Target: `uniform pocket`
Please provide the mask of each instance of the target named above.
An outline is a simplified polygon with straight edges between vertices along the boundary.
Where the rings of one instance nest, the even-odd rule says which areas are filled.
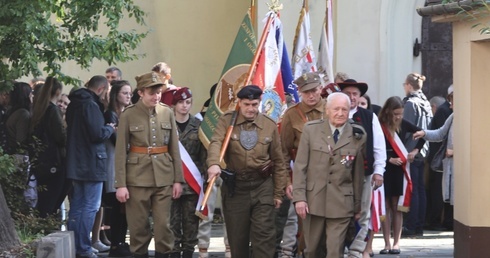
[[[161,122],[161,127],[163,135],[163,143],[164,145],[168,145],[170,140],[170,136],[172,128],[172,123],[168,122],[170,121],[164,121],[166,122]]]
[[[128,163],[126,164],[132,164],[130,165],[138,164],[138,157],[129,157],[126,162]]]
[[[143,131],[144,129],[144,125],[130,125],[129,129],[131,133],[132,132],[136,132]]]

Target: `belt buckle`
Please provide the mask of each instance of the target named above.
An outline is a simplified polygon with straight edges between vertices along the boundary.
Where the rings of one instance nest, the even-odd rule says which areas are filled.
[[[150,155],[152,154],[152,149],[154,148],[150,146],[148,147],[147,148],[147,154]]]

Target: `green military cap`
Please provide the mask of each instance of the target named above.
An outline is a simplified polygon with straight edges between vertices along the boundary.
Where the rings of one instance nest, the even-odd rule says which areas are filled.
[[[159,74],[155,72],[151,72],[142,75],[136,76],[135,79],[137,83],[137,88],[138,90],[142,90],[145,88],[151,87],[154,86],[161,85],[165,84],[161,81]]]
[[[317,73],[309,72],[303,74],[294,81],[294,82],[298,87],[299,92],[304,92],[315,88],[319,86],[321,86],[321,82],[320,77]]]

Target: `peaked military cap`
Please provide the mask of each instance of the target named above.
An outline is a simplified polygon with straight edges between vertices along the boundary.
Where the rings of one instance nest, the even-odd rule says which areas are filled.
[[[137,88],[138,90],[142,90],[145,88],[151,87],[153,86],[162,85],[164,84],[161,80],[159,75],[155,72],[151,72],[142,75],[136,76],[135,79],[137,83]]]
[[[304,92],[315,88],[319,86],[321,86],[321,82],[320,77],[317,73],[309,72],[303,74],[294,81],[294,82],[298,87],[299,92]]]
[[[260,98],[262,94],[262,90],[258,86],[254,85],[249,85],[244,87],[237,93],[237,97],[241,99],[247,99],[251,100],[258,99]]]

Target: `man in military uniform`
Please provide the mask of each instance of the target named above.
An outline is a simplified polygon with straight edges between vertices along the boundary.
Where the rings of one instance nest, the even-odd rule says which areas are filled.
[[[323,118],[325,107],[325,102],[321,96],[321,87],[320,78],[317,73],[305,73],[294,81],[301,95],[301,102],[289,108],[284,114],[281,126],[281,139],[283,155],[289,172],[288,177],[286,192],[289,198],[292,199],[292,184],[290,176],[291,174],[290,162],[294,161],[299,143],[304,124],[307,122]],[[281,252],[279,257],[292,257],[294,249],[296,245],[296,237],[298,229],[298,222],[296,213],[289,199],[284,199],[278,217],[277,229],[278,233],[278,242],[281,243]]]
[[[224,215],[227,223],[226,227],[231,251],[231,257],[236,258],[249,257],[249,243],[252,243],[254,257],[273,257],[275,249],[274,207],[279,207],[283,197],[287,174],[282,154],[279,136],[276,124],[272,119],[258,112],[262,91],[258,86],[250,85],[242,88],[237,94],[239,108],[238,115],[224,159],[227,165],[227,170],[232,171],[235,178],[235,184],[234,189],[227,183],[223,183],[221,190]],[[220,118],[217,125],[208,150],[208,175],[210,179],[221,174],[220,151],[228,126],[232,120],[233,112],[227,112]],[[227,182],[230,177],[223,179]]]
[[[293,181],[293,200],[297,214],[303,219],[306,245],[306,257],[319,257],[315,253],[319,246],[322,236],[326,236],[327,258],[337,258],[342,257],[345,237],[351,218],[358,217],[361,210],[361,202],[362,184],[364,177],[364,161],[366,136],[362,126],[347,123],[350,106],[350,101],[346,94],[337,92],[328,96],[326,107],[326,119],[318,120],[306,123],[303,129],[294,166]]]
[[[168,257],[174,243],[174,237],[169,225],[172,198],[176,199],[180,197],[182,189],[181,183],[184,181],[179,150],[177,130],[173,111],[167,106],[160,103],[163,83],[157,73],[152,72],[136,77],[138,92],[141,98],[136,104],[128,107],[120,116],[116,145],[115,161],[116,177],[115,187],[117,188],[116,196],[119,201],[126,204],[127,219],[130,232],[130,248],[135,257],[148,257],[148,247],[152,236],[148,219],[151,209],[154,223],[155,253],[156,258]]]

